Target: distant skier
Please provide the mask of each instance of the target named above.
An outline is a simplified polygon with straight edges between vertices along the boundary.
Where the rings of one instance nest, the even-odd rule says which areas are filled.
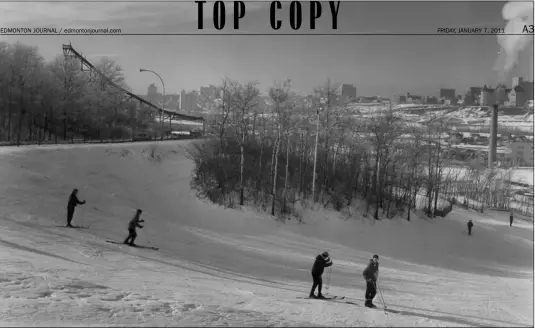
[[[513,216],[513,212],[511,212],[510,217],[510,227],[512,227],[513,221],[514,220]]]
[[[77,196],[78,192],[78,189],[74,189],[71,194],[68,201],[67,210],[67,227],[73,227],[71,224],[75,210],[76,205],[82,205],[86,203],[86,201],[80,201]]]
[[[128,244],[131,246],[136,246],[134,242],[137,236],[136,229],[136,227],[141,228],[143,228],[143,226],[139,224],[145,221],[141,219],[140,218],[142,211],[143,210],[139,209],[136,212],[136,213],[129,223],[128,228],[129,236],[124,240],[124,244]]]
[[[313,279],[313,285],[309,297],[314,298],[324,299],[325,297],[321,294],[322,288],[322,275],[326,267],[330,267],[333,263],[329,257],[327,250],[320,255],[317,256],[313,266],[311,272]],[[317,298],[314,293],[317,286],[318,292]]]
[[[379,272],[379,255],[374,255],[372,259],[370,259],[368,264],[366,268],[363,272],[363,276],[366,281],[365,306],[371,308],[377,307],[373,304],[373,299],[377,292],[377,288],[376,283],[378,278]]]
[[[473,220],[469,220],[468,224],[467,222],[468,231],[468,235],[471,235],[471,232],[474,225],[472,221]]]

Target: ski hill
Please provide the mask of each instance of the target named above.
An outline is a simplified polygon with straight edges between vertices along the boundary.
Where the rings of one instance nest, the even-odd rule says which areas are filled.
[[[516,218],[513,227],[509,227],[508,213],[490,211],[483,214],[456,208],[445,218],[429,219],[415,215],[411,222],[399,219],[375,221],[369,218],[341,219],[340,214],[321,209],[303,209],[303,225],[293,221],[281,222],[246,208],[239,210],[227,209],[199,200],[190,186],[192,164],[187,155],[188,140],[177,142],[25,147],[0,147],[0,325],[5,326],[274,326],[286,327],[307,326],[424,326],[461,327],[474,326],[533,327],[533,218]],[[307,299],[312,283],[310,272],[315,256],[328,249],[334,262],[329,280],[323,274],[324,294],[341,296],[345,299],[328,301]],[[380,309],[364,308],[364,284],[362,272],[373,253],[380,256],[380,287],[387,307],[384,311],[379,297],[373,301]],[[144,229],[139,229],[136,244],[160,249],[136,248],[107,242],[125,240],[127,225],[138,207],[143,209]],[[77,208],[73,222],[83,229],[64,228],[68,195],[75,188],[79,188],[79,198],[88,202]],[[470,218],[475,224],[471,237],[467,235],[466,223]]]

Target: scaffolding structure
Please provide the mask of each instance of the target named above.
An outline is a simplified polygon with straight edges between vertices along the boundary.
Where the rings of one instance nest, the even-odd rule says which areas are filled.
[[[168,119],[180,120],[194,122],[202,122],[204,131],[205,121],[203,117],[193,116],[179,113],[176,111],[159,107],[151,102],[140,97],[123,88],[115,83],[103,73],[99,70],[77,51],[73,48],[71,44],[63,45],[63,53],[66,58],[70,58],[78,60],[80,63],[80,69],[85,72],[89,72],[91,78],[95,77],[99,77],[108,84],[121,92],[126,101],[134,100],[139,102],[140,106],[143,105],[147,106],[155,111],[159,114],[163,111],[163,114],[170,118]]]

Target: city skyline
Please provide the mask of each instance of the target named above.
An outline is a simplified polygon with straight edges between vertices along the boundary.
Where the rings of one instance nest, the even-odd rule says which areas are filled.
[[[452,99],[457,97],[461,97],[471,92],[475,89],[479,90],[478,92],[485,88],[492,89],[498,88],[502,86],[513,88],[518,84],[519,79],[528,83],[534,83],[534,81],[521,77],[512,77],[510,82],[505,81],[497,83],[495,86],[491,85],[471,86],[469,88],[460,90],[451,88],[440,88],[436,90],[435,94],[415,94],[409,91],[399,93],[393,96],[405,96],[409,95],[419,97],[426,97],[439,99],[441,98],[448,99]],[[340,96],[348,98],[370,98],[378,95],[366,95],[358,94],[355,85],[350,83],[338,83],[334,82],[338,85],[338,89]],[[166,93],[167,96],[196,93],[200,96],[203,94],[203,88],[218,88],[218,86],[213,84],[198,87],[197,89],[189,89],[187,90],[183,89],[179,92]],[[147,89],[146,93],[139,93],[143,96],[153,94],[157,94],[159,97],[163,95],[156,83],[150,83]],[[345,95],[347,88],[354,89],[355,96],[351,95],[351,96]],[[315,94],[311,92],[306,95],[307,96]],[[156,91],[151,91],[152,88]],[[449,94],[443,94],[444,93],[451,93]]]
[[[139,73],[139,68],[151,69],[159,73],[165,81],[167,93],[179,93],[183,90],[197,90],[202,86],[217,85],[226,77],[243,82],[258,80],[260,89],[263,93],[277,80],[291,76],[293,87],[300,92],[309,93],[329,78],[341,84],[354,84],[360,95],[381,95],[387,97],[408,92],[418,95],[435,95],[440,88],[450,88],[463,92],[473,86],[494,85],[518,75],[533,81],[533,45],[521,52],[516,66],[503,78],[494,69],[500,48],[495,35],[454,36],[450,35],[316,35],[298,36],[276,35],[280,33],[290,33],[287,20],[282,13],[283,27],[279,32],[271,31],[268,18],[269,3],[247,3],[247,16],[240,23],[240,33],[272,33],[264,36],[239,35],[145,36],[91,36],[87,35],[67,36],[1,36],[2,41],[17,41],[38,46],[41,54],[48,60],[61,54],[61,45],[70,42],[94,63],[101,57],[111,57],[123,67],[126,82],[136,94],[143,94],[149,84],[154,83],[161,89],[159,80],[154,76]],[[196,3],[154,3],[149,6],[145,3],[39,3],[33,11],[21,7],[19,3],[2,3],[2,8],[11,10],[2,18],[5,25],[10,27],[57,26],[66,27],[121,28],[124,33],[194,33],[197,26]],[[435,33],[438,27],[505,27],[501,12],[504,2],[376,2],[342,2],[338,18],[339,31],[332,32],[330,17],[318,20],[315,33]],[[205,32],[214,32],[209,10],[205,10]],[[109,9],[106,15],[96,15],[102,7]],[[229,26],[224,33],[235,32]],[[30,23],[20,13],[32,18]],[[171,12],[181,12],[177,17]]]

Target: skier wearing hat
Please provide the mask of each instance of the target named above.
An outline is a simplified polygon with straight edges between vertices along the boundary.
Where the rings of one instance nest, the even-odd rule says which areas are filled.
[[[326,251],[316,257],[314,264],[312,268],[311,272],[313,279],[313,285],[309,297],[314,298],[325,299],[321,292],[322,290],[322,275],[326,267],[330,267],[333,263],[329,257],[329,253]],[[317,286],[318,288],[318,293],[317,298],[314,293]]]
[[[363,275],[366,281],[365,306],[372,308],[376,307],[372,302],[377,292],[376,283],[378,278],[379,270],[379,256],[375,254],[371,260],[370,258],[368,265],[364,271],[363,270]]]

